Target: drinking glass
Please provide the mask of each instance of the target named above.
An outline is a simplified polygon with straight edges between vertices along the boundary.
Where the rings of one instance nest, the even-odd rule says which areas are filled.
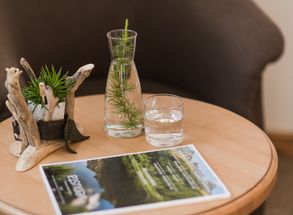
[[[183,123],[184,107],[182,98],[178,96],[170,94],[156,94],[149,97],[145,99],[144,106],[145,104],[144,111],[144,122],[146,139],[148,143],[154,146],[163,147],[167,147],[174,146],[180,144],[183,140]]]

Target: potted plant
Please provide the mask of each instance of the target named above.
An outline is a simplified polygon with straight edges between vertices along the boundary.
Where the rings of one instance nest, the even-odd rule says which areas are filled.
[[[15,141],[10,147],[10,151],[12,155],[19,158],[15,169],[19,171],[24,171],[29,169],[50,153],[63,146],[70,152],[75,153],[68,145],[71,142],[80,141],[89,138],[81,134],[74,121],[74,101],[75,93],[80,85],[90,74],[95,65],[88,64],[79,68],[73,76],[61,75],[61,69],[57,72],[53,66],[50,69],[46,66],[42,68],[39,77],[36,76],[29,64],[23,57],[20,61],[22,66],[30,77],[30,83],[23,89],[20,88],[19,78],[22,72],[20,69],[14,67],[6,68],[7,74],[5,85],[8,91],[6,105],[13,116],[13,128]]]

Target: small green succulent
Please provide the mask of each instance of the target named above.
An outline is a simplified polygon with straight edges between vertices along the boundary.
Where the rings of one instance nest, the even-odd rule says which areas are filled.
[[[39,77],[35,79],[31,79],[29,83],[27,85],[23,90],[23,94],[26,100],[32,104],[36,106],[40,104],[40,105],[44,106],[46,102],[44,103],[40,94],[39,84],[42,82],[47,86],[50,86],[53,92],[54,96],[59,98],[59,102],[64,102],[68,92],[73,85],[75,83],[72,81],[68,81],[67,76],[67,72],[65,75],[61,75],[62,69],[61,67],[57,72],[52,64],[51,68],[50,70],[46,64],[43,68],[42,66],[41,68]]]

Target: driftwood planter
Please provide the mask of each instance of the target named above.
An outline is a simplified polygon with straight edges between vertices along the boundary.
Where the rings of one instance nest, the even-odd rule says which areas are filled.
[[[22,71],[15,67],[6,68],[7,74],[5,85],[8,91],[6,105],[12,114],[13,116],[13,128],[15,140],[10,147],[10,151],[12,155],[19,158],[16,164],[16,171],[25,171],[31,168],[47,155],[61,147],[66,146],[69,152],[76,153],[69,147],[69,143],[83,140],[89,137],[87,137],[82,135],[76,125],[74,119],[74,102],[75,92],[83,81],[87,78],[94,67],[93,63],[80,67],[73,76],[68,77],[68,80],[73,80],[74,84],[67,95],[65,103],[65,111],[64,118],[56,118],[56,112],[54,116],[55,109],[57,106],[59,98],[55,98],[50,87],[46,87],[44,92],[48,102],[47,108],[39,113],[41,116],[34,116],[23,95],[22,94],[19,81],[19,77]],[[20,63],[31,78],[36,78],[35,74],[26,60],[22,57]]]

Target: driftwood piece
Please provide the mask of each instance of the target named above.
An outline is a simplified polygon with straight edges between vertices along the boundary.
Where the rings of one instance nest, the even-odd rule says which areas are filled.
[[[74,85],[70,90],[67,95],[66,100],[66,108],[65,110],[67,115],[69,119],[74,120],[74,105],[75,105],[74,101],[75,93],[78,88],[81,84],[90,74],[95,65],[91,64],[88,64],[79,68],[75,74],[67,79],[67,81],[74,81]]]
[[[40,82],[39,85],[39,90],[40,96],[42,99],[43,104],[45,104],[45,95],[46,97],[45,90],[45,83],[44,82]]]
[[[10,101],[6,101],[6,105],[13,117],[13,126],[14,130],[17,126],[19,132],[14,131],[14,142],[11,144],[9,149],[11,154],[16,157],[20,157],[21,154],[28,145],[28,140],[25,132],[21,126],[20,127],[18,122],[20,121],[17,114],[15,108],[8,102]],[[17,135],[19,136],[16,136]]]
[[[64,146],[64,141],[60,140],[55,140],[53,141],[42,141],[42,145],[39,147],[34,147],[29,145],[24,151],[21,155],[16,165],[16,170],[19,171],[25,171],[31,168],[41,160],[49,154],[58,149]]]
[[[45,93],[47,101],[47,109],[44,116],[44,121],[50,121],[56,106],[57,106],[58,100],[59,102],[59,98],[54,96],[54,94],[52,88],[50,86],[46,86],[45,89]]]
[[[34,72],[29,64],[25,58],[21,58],[20,61],[20,63],[24,69],[27,73],[31,80],[34,79],[36,79],[36,76]]]
[[[28,140],[29,144],[35,147],[39,147],[41,143],[40,142],[40,138],[38,128],[36,123],[31,112],[28,108],[26,101],[22,94],[19,81],[19,77],[22,72],[21,70],[11,67],[13,68],[6,68],[7,74],[7,78],[5,84],[6,87],[8,91],[8,103],[6,102],[7,107],[9,108],[13,107],[15,112],[15,115],[17,115],[16,119],[24,131]]]

